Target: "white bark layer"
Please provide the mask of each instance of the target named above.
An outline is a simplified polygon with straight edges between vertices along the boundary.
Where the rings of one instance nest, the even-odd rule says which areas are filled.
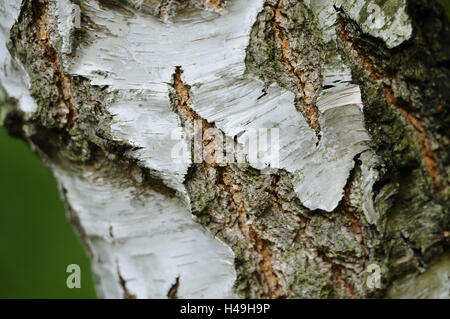
[[[73,1],[65,0],[43,0],[45,10],[36,27],[58,54],[49,69],[59,75],[65,101],[83,121],[83,111],[93,109],[93,99],[112,117],[112,121],[71,127],[71,120],[62,125],[73,140],[89,138],[79,153],[100,152],[94,163],[84,159],[71,164],[61,153],[52,158],[42,153],[59,184],[71,215],[76,216],[83,239],[91,253],[100,295],[107,298],[135,297],[140,298],[235,298],[233,287],[239,275],[239,267],[248,267],[247,273],[262,275],[265,296],[278,297],[292,292],[292,282],[311,282],[311,288],[299,289],[298,295],[316,298],[317,278],[329,280],[332,272],[338,285],[338,295],[365,296],[368,291],[360,281],[367,262],[374,259],[377,232],[384,231],[384,218],[377,205],[389,195],[387,190],[373,191],[380,177],[379,166],[381,161],[370,146],[371,138],[366,129],[361,90],[353,81],[351,67],[345,63],[339,45],[338,22],[341,9],[367,34],[381,39],[389,50],[412,38],[412,26],[406,11],[406,1],[304,0],[305,8],[317,18],[317,33],[323,56],[317,60],[317,83],[309,85],[310,73],[293,72],[308,63],[288,45],[290,38],[282,33],[291,22],[280,13],[282,2],[294,6],[293,2],[268,0],[190,1],[187,8],[161,7],[161,1],[127,1],[124,6],[100,0]],[[251,129],[279,129],[279,150],[269,149],[258,163],[250,162],[248,170],[222,165],[205,165],[206,176],[188,185],[196,167],[187,153],[181,162],[173,159],[173,149],[181,145],[188,150],[186,122],[197,118],[241,145],[249,161]],[[37,116],[41,110],[30,94],[33,76],[18,59],[12,57],[4,45],[10,37],[11,26],[18,22],[21,1],[3,0],[0,4],[0,81],[8,95],[16,99],[27,120]],[[291,89],[281,81],[263,82],[248,72],[248,58],[252,30],[269,6],[275,18],[276,50],[282,51],[283,62],[299,83],[299,90]],[[192,218],[193,206],[205,209],[215,200],[214,213],[222,221],[235,220],[222,237],[213,235],[202,226],[200,218]],[[298,109],[296,103],[310,98],[317,112],[317,124]],[[279,174],[261,178],[270,166],[268,159],[273,151],[279,151]],[[88,93],[77,87],[69,79],[84,79]],[[257,230],[263,214],[270,215],[262,224],[272,233]],[[254,242],[254,251],[244,250],[238,242]],[[434,295],[443,296],[448,285],[447,281]],[[85,33],[82,42],[73,35],[81,30]],[[237,258],[243,258],[252,265],[238,265]],[[88,89],[109,96],[102,100]],[[108,138],[98,136],[97,124]],[[358,283],[352,288],[342,277]],[[95,144],[95,151],[84,147],[88,143]],[[449,272],[439,267],[439,277]],[[361,217],[353,217],[354,211],[361,212]],[[117,145],[127,147],[122,154]],[[266,183],[267,191],[258,193]],[[270,241],[275,248],[267,248]]]
[[[71,172],[53,165],[53,171],[66,196],[67,203],[76,213],[81,222],[90,250],[94,256],[92,260],[94,273],[100,278],[98,293],[105,298],[135,297],[140,298],[166,298],[169,290],[178,278],[180,286],[176,295],[180,298],[233,298],[232,286],[236,275],[233,266],[234,256],[232,251],[213,237],[198,224],[193,221],[188,209],[176,198],[170,199],[151,190],[143,191],[134,187],[126,180],[109,180],[101,177],[101,167],[94,173]]]

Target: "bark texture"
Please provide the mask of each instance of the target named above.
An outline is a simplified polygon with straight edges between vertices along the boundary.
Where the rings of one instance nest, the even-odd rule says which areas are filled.
[[[444,10],[437,1],[407,0],[120,0],[0,0],[0,77],[3,93],[2,123],[11,135],[24,139],[48,166],[58,182],[68,215],[90,254],[100,296],[110,298],[366,298],[379,297],[450,298],[450,254],[448,250],[450,231],[450,108],[450,29]],[[252,129],[279,128],[279,167],[272,167],[267,152],[256,161],[250,161]],[[220,159],[215,152],[217,144],[234,146]],[[200,126],[200,155],[190,140]],[[208,135],[211,129],[218,129],[220,134]],[[195,160],[202,156],[213,160]]]

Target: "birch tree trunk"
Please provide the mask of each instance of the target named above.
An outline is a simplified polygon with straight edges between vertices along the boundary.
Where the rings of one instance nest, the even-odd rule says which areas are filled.
[[[70,218],[91,257],[99,295],[106,298],[360,298],[381,297],[450,298],[449,209],[450,205],[449,164],[450,33],[447,18],[438,1],[400,0],[0,0],[0,78],[4,93],[3,124],[11,135],[24,139],[49,167],[57,181]],[[270,147],[254,156],[254,132],[266,132],[269,128]],[[225,157],[220,157],[216,147],[226,145]]]

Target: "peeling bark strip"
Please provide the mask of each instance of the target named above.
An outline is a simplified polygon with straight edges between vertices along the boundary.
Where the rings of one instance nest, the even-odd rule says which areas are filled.
[[[450,225],[448,177],[450,154],[448,147],[450,72],[446,57],[450,56],[450,28],[435,1],[332,0],[231,0],[123,0],[3,0],[0,10],[0,39],[8,42],[9,52],[0,48],[0,81],[8,95],[2,117],[8,132],[25,140],[43,158],[57,180],[71,218],[90,255],[100,297],[113,298],[362,298],[396,296],[448,296],[448,281],[435,278],[449,278],[448,251]],[[215,158],[216,142],[241,146],[245,150],[251,130],[279,128],[280,169],[264,175],[270,164],[197,160],[195,147],[182,163],[175,163],[171,151],[177,146],[187,146],[186,138],[198,125],[204,137],[209,129],[217,129],[220,135],[201,139],[202,157]],[[366,283],[372,266],[380,267],[382,289],[375,289]],[[236,148],[226,154],[237,158]]]

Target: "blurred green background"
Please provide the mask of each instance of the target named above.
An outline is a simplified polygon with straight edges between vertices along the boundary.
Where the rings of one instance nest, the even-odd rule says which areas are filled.
[[[66,219],[64,207],[59,197],[56,184],[48,170],[37,156],[22,141],[8,137],[2,127],[0,127],[0,298],[96,298],[89,260],[80,242],[71,226]],[[66,285],[66,267],[70,264],[78,264],[81,268],[81,288],[68,289]],[[442,0],[448,13],[450,12],[450,0]]]
[[[448,15],[450,19],[450,0],[442,0],[441,2],[444,6],[446,10],[447,14],[447,17]]]
[[[66,219],[64,206],[60,199],[55,181],[40,159],[34,154],[24,142],[7,136],[3,127],[0,127],[0,298],[96,298],[89,260],[82,246],[71,225]],[[78,264],[81,269],[81,288],[67,289],[66,282],[68,274],[65,268],[70,264]]]

